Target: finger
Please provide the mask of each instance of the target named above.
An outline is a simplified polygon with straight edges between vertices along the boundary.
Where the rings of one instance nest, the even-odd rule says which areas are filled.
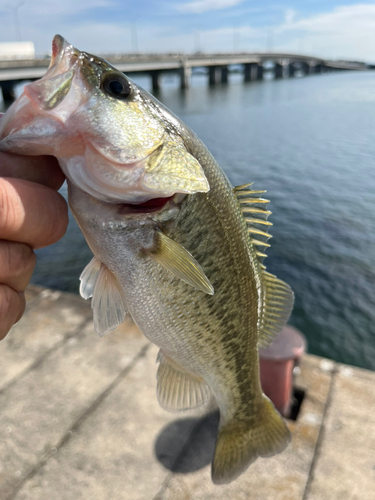
[[[49,187],[19,179],[0,178],[0,231],[1,239],[22,242],[27,244],[34,248],[40,248],[56,242],[65,234],[68,223],[67,203],[61,195]]]
[[[36,257],[30,246],[22,243],[0,240],[0,283],[8,285],[11,288],[18,292],[23,291],[29,283],[36,263]]]
[[[24,312],[25,308],[25,297],[23,293],[18,293],[6,285],[0,284],[0,340],[4,338],[11,328],[22,316]]]
[[[9,177],[22,179],[41,184],[43,184],[56,190],[60,188],[64,181],[65,177],[59,166],[56,158],[52,156],[23,156],[0,152],[0,177]]]

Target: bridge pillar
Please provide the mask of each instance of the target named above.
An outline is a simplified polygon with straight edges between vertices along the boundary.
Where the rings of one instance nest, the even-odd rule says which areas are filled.
[[[322,64],[316,64],[315,67],[315,73],[318,74],[322,73]]]
[[[209,84],[210,86],[214,86],[215,85],[221,81],[221,68],[217,66],[210,66],[209,69]]]
[[[247,82],[263,78],[263,67],[257,63],[247,63],[245,64],[244,65],[244,81]]]
[[[221,69],[221,83],[228,83],[228,72],[229,74],[228,66],[223,66]]]
[[[283,78],[284,78],[284,66],[283,64],[275,63],[274,70],[274,76],[276,79]]]
[[[11,102],[15,100],[16,99],[15,90],[15,83],[17,82],[9,81],[2,81],[4,82],[0,82],[0,86],[2,91],[3,99],[6,102]]]
[[[181,89],[185,89],[190,87],[191,80],[192,68],[191,67],[186,65],[185,61],[181,67],[181,74],[180,72],[181,78]]]
[[[254,65],[254,69],[256,76],[256,80],[262,80],[263,78],[263,68],[262,64],[255,63]]]
[[[289,63],[288,66],[288,76],[291,77],[295,76],[295,73],[296,69],[294,65],[294,63]]]
[[[310,62],[309,65],[309,72],[310,76],[311,74],[315,74],[316,70],[316,63],[314,62]]]
[[[250,82],[252,79],[252,64],[248,63],[246,64],[244,64],[244,81],[246,82]]]
[[[304,74],[304,76],[306,76],[310,74],[310,64],[308,62],[304,61],[303,60],[300,64]]]
[[[153,71],[151,72],[152,84],[152,90],[157,92],[158,91],[160,90],[160,80],[159,82],[160,72],[158,71]]]

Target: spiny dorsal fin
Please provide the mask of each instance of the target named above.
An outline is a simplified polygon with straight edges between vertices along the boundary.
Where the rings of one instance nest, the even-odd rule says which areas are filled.
[[[262,279],[264,292],[263,307],[258,343],[258,347],[267,347],[277,336],[285,325],[288,319],[293,306],[294,298],[294,294],[288,284],[268,272],[262,271]]]
[[[101,336],[114,329],[123,322],[127,311],[123,297],[117,281],[113,274],[95,257],[89,263],[85,268],[80,277],[81,282],[80,287],[80,293],[83,298],[87,299],[92,297],[91,308],[93,309],[94,325],[95,331]]]
[[[160,363],[157,374],[157,396],[160,406],[164,409],[171,412],[197,408],[208,401],[210,394],[209,388],[203,379],[187,372],[175,362],[169,358],[165,357],[161,351],[159,351],[157,359]]]
[[[211,284],[200,265],[192,255],[181,245],[165,235],[158,229],[155,236],[156,238],[156,248],[148,252],[148,255],[177,277],[199,290],[210,295],[214,295],[214,290]]]
[[[272,224],[267,219],[271,212],[267,208],[268,202],[270,201],[261,197],[266,191],[256,191],[251,189],[252,183],[238,186],[233,189],[235,195],[240,205],[241,210],[248,227],[248,231],[251,241],[255,248],[257,256],[262,268],[265,269],[263,265],[263,259],[267,256],[264,250],[270,246],[266,241],[272,236],[268,233],[268,229]]]

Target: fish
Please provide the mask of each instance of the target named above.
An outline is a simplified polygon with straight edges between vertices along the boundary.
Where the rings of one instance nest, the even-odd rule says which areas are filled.
[[[285,325],[293,305],[293,293],[289,285],[267,271],[264,262],[269,237],[268,202],[263,196],[265,190],[256,190],[251,183],[233,187],[210,152],[193,131],[155,98],[102,58],[78,50],[57,34],[53,39],[51,63],[44,77],[25,86],[23,92],[0,120],[0,150],[25,155],[54,155],[67,178],[69,206],[93,254],[81,276],[80,293],[86,299],[91,298],[96,333],[103,335],[120,325],[128,312],[145,336],[159,347],[156,394],[161,407],[174,413],[206,405],[213,394],[220,412],[220,419],[211,471],[214,484],[229,483],[241,475],[256,458],[272,456],[284,450],[291,438],[288,426],[262,391],[260,382],[258,348],[269,345]]]

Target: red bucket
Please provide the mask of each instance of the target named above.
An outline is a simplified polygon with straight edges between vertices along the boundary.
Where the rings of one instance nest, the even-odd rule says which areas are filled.
[[[280,413],[285,417],[289,417],[292,395],[293,371],[306,349],[307,341],[301,332],[295,328],[288,325],[283,328],[278,336],[270,346],[264,349],[259,349],[260,363],[260,374],[261,384],[264,392],[271,400]]]

